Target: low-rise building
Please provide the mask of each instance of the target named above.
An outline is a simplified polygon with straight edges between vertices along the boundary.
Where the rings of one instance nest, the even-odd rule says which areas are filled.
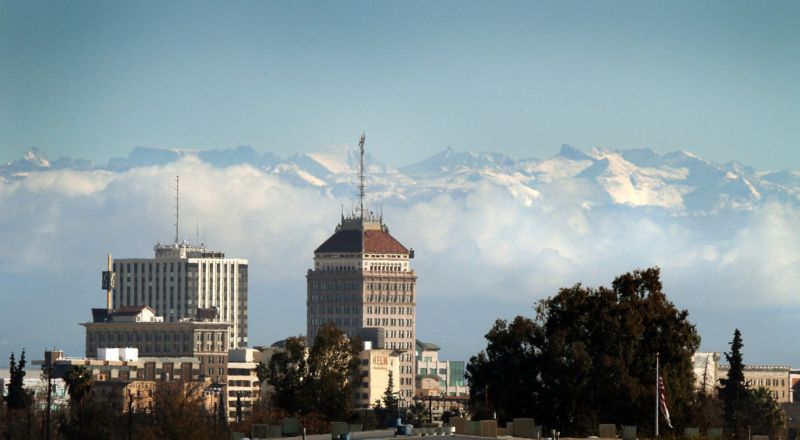
[[[62,381],[74,366],[83,366],[91,377],[93,396],[99,401],[107,403],[120,412],[132,411],[149,411],[152,407],[156,387],[160,384],[174,384],[202,396],[202,390],[211,384],[211,380],[200,375],[200,361],[193,357],[139,357],[136,349],[100,348],[97,357],[92,358],[76,358],[64,356],[63,352],[45,352],[45,361],[33,361],[34,365],[52,365],[52,376]]]
[[[99,348],[126,347],[136,348],[141,357],[186,357],[197,358],[200,362],[200,373],[215,382],[224,383],[226,379],[229,329],[230,324],[226,323],[196,320],[188,320],[165,322],[162,317],[156,316],[153,309],[144,305],[137,306],[125,306],[109,312],[105,309],[92,309],[93,321],[81,324],[86,329],[85,346],[85,355],[89,357],[94,355]]]
[[[399,398],[400,386],[399,382],[400,372],[400,358],[401,352],[395,350],[377,349],[372,348],[372,344],[368,341],[359,356],[360,362],[354,381],[353,394],[354,408],[368,408],[374,405],[376,401],[382,400],[389,384],[389,379],[391,375],[393,384],[392,390]]]
[[[431,409],[434,418],[439,418],[444,410],[455,409],[463,412],[467,405],[469,389],[465,382],[465,361],[451,361],[439,360],[438,355],[441,348],[437,345],[416,340],[416,369],[415,400],[427,402]]]
[[[237,420],[237,407],[241,407],[241,415],[242,419],[248,417],[252,412],[254,406],[258,401],[260,393],[261,387],[257,377],[256,368],[260,359],[260,351],[253,349],[237,349],[229,351],[228,355],[227,398],[227,406],[228,418],[232,421]]]
[[[48,384],[45,376],[35,369],[26,369],[26,375],[23,381],[23,389],[29,392],[33,392],[34,401],[38,408],[46,408],[46,401]],[[64,380],[60,378],[53,378],[51,382],[52,391],[51,404],[51,409],[56,410],[60,409],[68,405],[69,397]],[[4,368],[0,370],[0,401],[8,392],[8,386],[10,382],[10,369]]]
[[[792,397],[791,395],[790,366],[756,365],[746,365],[743,372],[745,380],[749,387],[754,389],[761,388],[767,389],[778,403],[784,403],[791,402]],[[729,365],[719,365],[719,379],[726,378],[729,370]]]

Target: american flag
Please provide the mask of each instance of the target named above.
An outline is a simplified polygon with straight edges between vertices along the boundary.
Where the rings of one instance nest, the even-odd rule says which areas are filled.
[[[659,406],[668,427],[672,429],[669,412],[667,407],[667,403],[665,393],[665,387],[663,379],[660,375],[658,379],[659,401]]]

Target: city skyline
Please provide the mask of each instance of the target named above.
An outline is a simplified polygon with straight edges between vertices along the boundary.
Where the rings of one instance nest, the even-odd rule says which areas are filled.
[[[0,313],[0,354],[54,345],[77,353],[88,309],[105,304],[96,279],[109,252],[117,259],[151,256],[153,243],[173,242],[173,178],[181,175],[183,237],[249,260],[249,345],[264,345],[305,331],[305,275],[315,250],[356,197],[355,174],[346,162],[362,131],[366,129],[371,204],[391,218],[392,236],[416,252],[414,267],[419,276],[418,331],[421,340],[439,343],[444,358],[466,360],[485,346],[483,336],[495,319],[534,314],[535,302],[575,283],[607,286],[617,274],[651,266],[661,266],[666,291],[679,308],[687,308],[703,337],[702,350],[724,351],[735,326],[743,330],[746,354],[756,363],[800,363],[800,355],[791,350],[792,330],[800,313],[800,232],[800,173],[771,170],[800,170],[796,121],[800,120],[800,5],[792,1],[757,5],[747,2],[564,2],[308,3],[244,2],[225,6],[211,2],[127,3],[1,2],[0,8],[0,97],[0,164],[17,161],[33,146],[55,160],[62,156],[89,159],[102,168],[40,167],[34,157],[28,170],[0,165],[0,301],[13,306]],[[137,145],[154,149],[145,162],[125,161]],[[174,155],[157,149],[195,149],[218,156]],[[251,147],[260,162],[234,157],[238,145]],[[439,325],[443,312],[464,325]],[[123,158],[120,167],[105,167],[113,157]],[[469,151],[508,155],[472,155]]]

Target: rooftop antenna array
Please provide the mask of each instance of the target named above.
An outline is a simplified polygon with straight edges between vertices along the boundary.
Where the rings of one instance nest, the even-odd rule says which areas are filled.
[[[365,187],[364,164],[364,158],[365,152],[364,148],[365,140],[365,133],[363,131],[359,142],[360,154],[359,183],[359,198],[360,196],[359,207],[361,220],[363,221],[365,217],[366,206],[365,199]]]
[[[176,176],[175,183],[175,238],[174,243],[177,244],[179,243],[179,176]]]

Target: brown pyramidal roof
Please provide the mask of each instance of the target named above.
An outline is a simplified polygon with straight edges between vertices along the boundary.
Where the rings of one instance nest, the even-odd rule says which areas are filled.
[[[365,230],[338,230],[321,245],[315,251],[315,253],[361,253],[359,252],[370,253],[409,254],[409,250],[393,237],[386,230],[369,229]],[[363,238],[363,250],[362,247],[362,236]]]

